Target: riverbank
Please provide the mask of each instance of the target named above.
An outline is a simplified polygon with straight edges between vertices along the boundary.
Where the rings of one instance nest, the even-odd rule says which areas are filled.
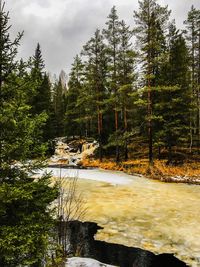
[[[103,160],[101,163],[99,160],[91,159],[82,159],[81,165],[84,167],[92,167],[101,168],[107,170],[122,171],[128,174],[135,175],[141,175],[151,179],[159,180],[165,182],[183,183],[194,184],[200,185],[200,162],[188,162],[183,164],[179,166],[172,166],[166,165],[166,161],[162,160],[155,160],[154,166],[150,167],[147,159],[132,160],[121,162],[117,164],[114,160]]]

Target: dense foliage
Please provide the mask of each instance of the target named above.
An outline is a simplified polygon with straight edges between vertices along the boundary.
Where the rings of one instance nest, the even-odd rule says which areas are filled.
[[[9,19],[8,15],[4,10],[4,6],[0,6],[0,102],[0,206],[0,266],[8,267],[27,266],[41,266],[48,249],[49,235],[53,222],[51,211],[49,206],[53,200],[57,197],[57,188],[49,186],[50,182],[49,178],[46,174],[40,179],[33,178],[33,172],[40,168],[45,151],[45,146],[43,142],[43,130],[48,115],[43,111],[47,108],[36,102],[36,98],[44,84],[44,79],[40,76],[40,72],[41,65],[35,64],[36,59],[33,60],[34,64],[16,60],[17,50],[22,34],[19,34],[14,41],[10,41],[9,30]]]
[[[138,150],[143,150],[143,156],[148,156],[149,162],[153,165],[153,158],[168,154],[168,163],[172,162],[173,150],[181,149],[181,154],[199,152],[200,125],[199,120],[199,80],[200,67],[199,63],[200,51],[200,18],[199,11],[192,7],[185,22],[187,30],[181,31],[177,29],[174,21],[170,21],[170,11],[167,6],[163,7],[154,0],[139,1],[139,10],[134,12],[135,28],[131,30],[124,21],[120,21],[115,7],[112,8],[107,20],[105,29],[101,31],[97,29],[94,35],[83,47],[81,54],[75,58],[70,75],[67,94],[65,96],[66,116],[62,124],[66,126],[65,135],[91,136],[98,139],[100,144],[99,158],[115,152],[116,162],[123,158],[127,160],[129,156],[138,157]],[[131,44],[135,40],[135,45]]]
[[[116,161],[126,160],[130,157],[147,157],[152,165],[154,159],[163,157],[168,159],[168,163],[173,162],[173,156],[179,153],[183,159],[186,155],[199,154],[200,138],[200,96],[199,92],[200,84],[200,12],[192,6],[185,23],[186,29],[182,31],[176,28],[175,21],[169,19],[171,12],[167,6],[162,6],[155,0],[141,0],[139,4],[139,9],[133,13],[135,26],[132,30],[124,21],[119,19],[116,8],[112,7],[103,31],[97,29],[94,34],[83,47],[81,53],[74,58],[68,82],[62,70],[58,80],[52,81],[44,70],[44,62],[42,58],[40,45],[38,43],[32,62],[30,77],[34,85],[34,91],[29,99],[30,111],[32,115],[46,117],[46,122],[42,128],[39,140],[50,144],[52,139],[59,136],[67,136],[92,137],[98,140],[100,145],[98,157],[101,161],[104,156],[115,157]]]

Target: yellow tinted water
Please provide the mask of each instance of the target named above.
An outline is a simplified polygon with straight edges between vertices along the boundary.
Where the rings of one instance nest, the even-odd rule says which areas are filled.
[[[192,266],[200,266],[200,186],[181,184],[171,184],[163,183],[142,178],[133,178],[133,181],[127,185],[112,185],[107,183],[88,180],[78,180],[78,189],[83,192],[87,207],[87,212],[85,216],[85,220],[94,221],[105,228],[96,235],[96,239],[137,247],[150,250],[156,253],[160,253],[164,252],[173,253],[179,258],[187,262]]]

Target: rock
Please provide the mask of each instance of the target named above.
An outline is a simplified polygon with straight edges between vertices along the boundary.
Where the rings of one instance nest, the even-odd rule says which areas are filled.
[[[184,267],[188,266],[185,263],[173,256],[173,254],[167,254],[167,253],[156,255],[149,251],[138,248],[132,247],[95,240],[94,237],[98,230],[103,229],[95,223],[90,222],[71,221],[67,223],[63,222],[67,230],[69,243],[69,251],[66,252],[70,255],[79,255],[80,257],[84,257],[96,259],[97,261],[102,262],[116,266],[125,267]]]
[[[116,266],[110,265],[105,264],[93,259],[89,258],[87,258],[73,257],[68,259],[65,265],[65,267],[81,267],[79,266],[84,267],[114,267]]]

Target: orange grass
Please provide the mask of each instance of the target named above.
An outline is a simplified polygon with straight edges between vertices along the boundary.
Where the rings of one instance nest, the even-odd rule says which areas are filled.
[[[184,182],[183,178],[187,178],[185,182],[189,182],[193,180],[200,179],[200,162],[185,163],[180,166],[172,166],[166,165],[166,161],[162,160],[155,160],[154,165],[150,167],[147,159],[130,160],[125,162],[122,162],[118,164],[113,161],[109,160],[103,160],[101,163],[99,160],[85,159],[82,161],[82,165],[86,167],[96,167],[104,169],[109,170],[123,171],[130,174],[139,174],[155,179],[166,181],[174,181],[169,178],[176,177],[182,177],[181,182]],[[188,180],[189,177],[189,181]]]
[[[119,165],[112,161],[110,161],[106,160],[101,162],[98,160],[87,159],[83,159],[81,163],[82,163],[82,166],[87,167],[96,167],[101,168],[107,170],[119,170],[123,171],[123,168]]]

